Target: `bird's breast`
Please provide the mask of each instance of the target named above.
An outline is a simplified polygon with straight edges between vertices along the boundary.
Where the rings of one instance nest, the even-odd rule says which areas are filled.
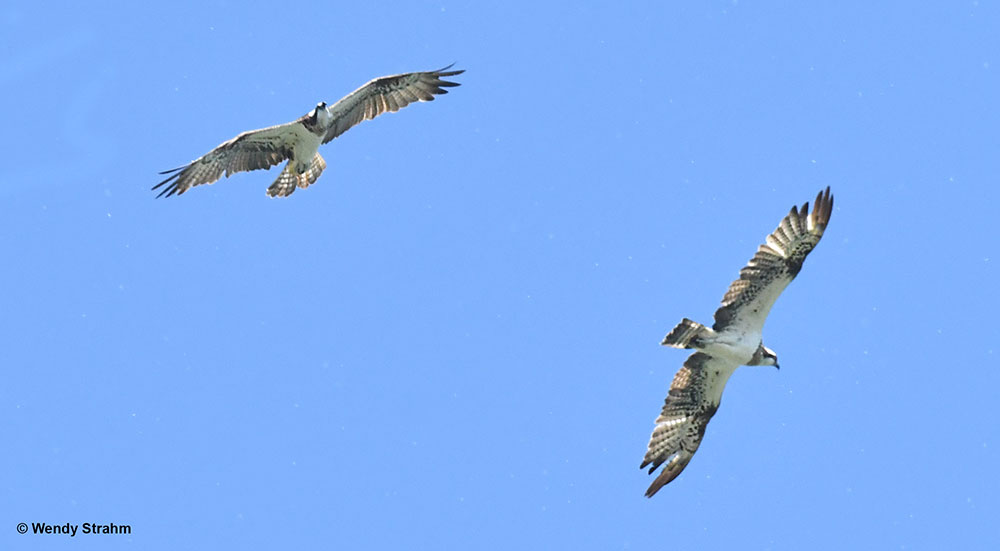
[[[307,133],[296,140],[293,147],[294,158],[299,162],[308,165],[316,154],[322,138],[311,133]]]

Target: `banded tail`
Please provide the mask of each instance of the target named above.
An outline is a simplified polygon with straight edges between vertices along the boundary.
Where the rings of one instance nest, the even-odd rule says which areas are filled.
[[[685,318],[662,340],[661,345],[664,345],[682,349],[689,348],[698,348],[700,343],[694,342],[700,337],[705,336],[711,331],[703,325],[689,319]]]
[[[315,183],[320,175],[327,166],[325,161],[318,152],[313,157],[309,168],[301,174],[297,174],[293,165],[294,159],[289,161],[274,183],[267,190],[268,197],[288,197],[295,191],[296,187],[304,189]]]

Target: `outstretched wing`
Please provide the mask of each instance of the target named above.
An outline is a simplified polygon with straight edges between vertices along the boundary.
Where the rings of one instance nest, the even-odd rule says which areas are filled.
[[[794,206],[772,234],[767,236],[765,244],[760,245],[755,255],[741,271],[739,279],[733,281],[723,299],[721,307],[715,312],[713,329],[720,332],[734,323],[759,333],[776,299],[799,272],[806,257],[820,241],[831,215],[834,200],[828,187],[817,195],[811,214],[808,201],[799,210]]]
[[[725,384],[737,365],[701,352],[697,352],[689,356],[674,378],[661,413],[657,419],[641,469],[650,464],[649,474],[653,473],[662,463],[666,465],[645,493],[650,498],[662,487],[676,478],[687,465],[699,447],[709,421],[718,409]]]
[[[306,117],[295,121],[262,129],[244,132],[232,139],[221,144],[208,153],[184,166],[160,173],[171,175],[151,189],[155,190],[166,185],[157,197],[179,195],[197,185],[214,183],[224,175],[227,177],[234,173],[269,168],[291,158],[294,145],[307,131],[301,123]]]
[[[334,121],[323,139],[323,143],[329,142],[364,120],[372,119],[385,112],[395,112],[413,102],[434,100],[434,95],[448,93],[443,87],[456,87],[458,83],[443,80],[443,78],[460,74],[465,70],[448,71],[449,66],[436,71],[407,73],[378,78],[370,81],[342,99],[329,108]]]

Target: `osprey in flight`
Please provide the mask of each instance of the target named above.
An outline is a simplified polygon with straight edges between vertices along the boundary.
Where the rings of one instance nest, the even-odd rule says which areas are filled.
[[[234,173],[269,168],[284,161],[289,161],[277,179],[267,190],[267,195],[274,197],[288,197],[298,187],[305,188],[317,181],[327,164],[317,152],[319,145],[327,143],[362,121],[372,119],[385,112],[395,112],[413,102],[434,100],[434,94],[447,94],[446,88],[460,85],[442,78],[462,74],[464,70],[448,71],[450,66],[436,71],[407,73],[374,79],[331,106],[322,101],[310,112],[293,122],[242,133],[188,164],[162,173],[171,175],[151,189],[155,190],[166,185],[157,197],[182,194],[192,187],[217,181],[223,174],[227,177]]]
[[[718,409],[725,383],[738,366],[778,365],[776,353],[762,344],[762,328],[770,310],[777,298],[799,272],[806,257],[820,241],[832,213],[833,199],[828,188],[818,194],[810,214],[808,201],[799,210],[794,206],[774,232],[770,234],[725,294],[721,306],[714,314],[715,323],[711,329],[686,318],[665,337],[662,344],[678,348],[694,349],[674,378],[661,413],[657,419],[641,468],[650,465],[650,475],[663,463],[664,468],[646,491],[648,498],[680,474],[698,449],[709,421]]]

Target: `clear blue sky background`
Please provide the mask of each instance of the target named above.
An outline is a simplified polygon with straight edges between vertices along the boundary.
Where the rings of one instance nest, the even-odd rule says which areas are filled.
[[[0,183],[0,366],[0,547],[7,549],[849,549],[996,549],[1000,542],[1000,462],[997,202],[1000,77],[1000,6],[995,2],[783,3],[739,1],[574,4],[447,2],[55,4],[16,2],[0,9],[2,119]],[[734,375],[698,454],[681,477],[650,500],[642,496],[652,477],[637,469],[670,381],[687,354],[657,344],[682,316],[708,322],[727,286],[782,215],[830,185],[837,203],[827,235],[772,311],[764,341],[779,353],[783,369],[743,368]],[[316,185],[283,201],[264,196],[277,171],[242,174],[170,199],[154,200],[157,172],[187,162],[241,131],[294,120],[321,100],[335,101],[372,77],[451,64],[467,70],[451,94],[363,124],[321,149],[330,166]],[[19,536],[17,522],[131,524],[132,536]]]

